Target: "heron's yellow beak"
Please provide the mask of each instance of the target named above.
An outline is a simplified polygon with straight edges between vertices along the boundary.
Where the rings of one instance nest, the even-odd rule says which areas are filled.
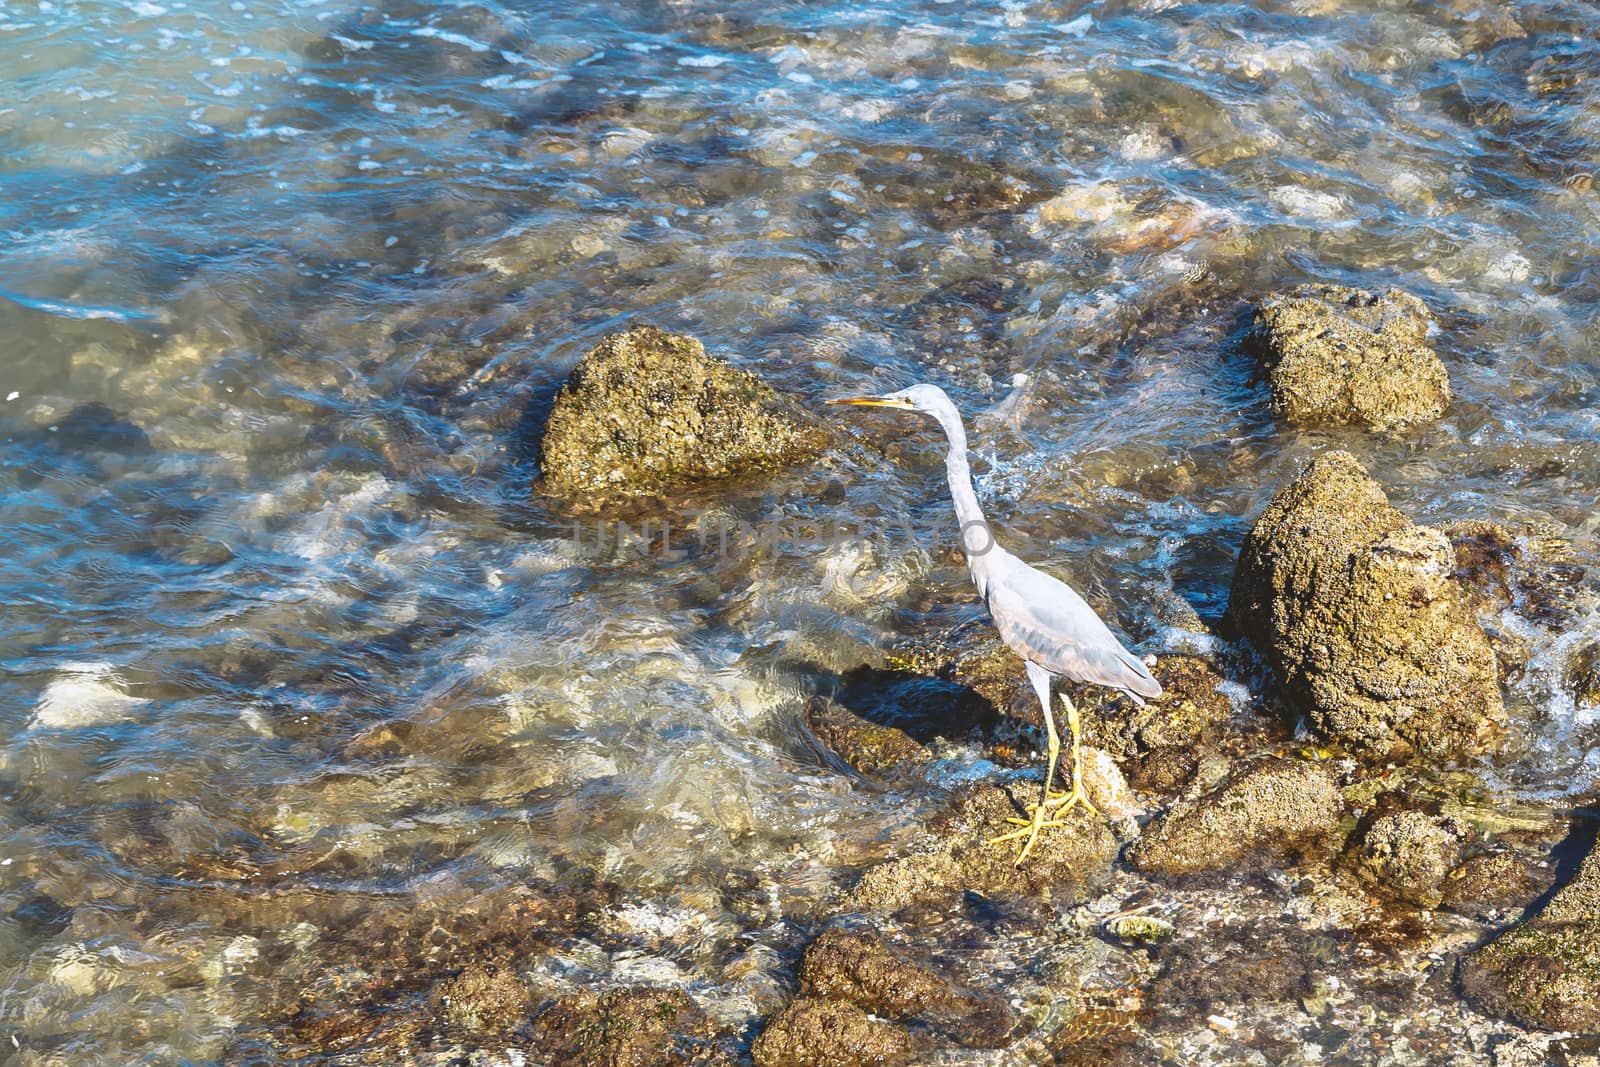
[[[913,406],[910,402],[902,398],[895,398],[875,396],[858,396],[830,399],[825,402],[829,406],[847,405],[860,406],[876,406],[907,410],[912,410]]]

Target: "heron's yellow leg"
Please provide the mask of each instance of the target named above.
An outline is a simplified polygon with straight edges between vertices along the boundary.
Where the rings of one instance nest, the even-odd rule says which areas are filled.
[[[995,844],[1026,837],[1025,842],[1016,860],[1016,865],[1021,866],[1029,855],[1043,829],[1064,825],[1060,820],[1046,817],[1053,807],[1065,801],[1070,794],[1053,794],[1052,788],[1060,757],[1060,740],[1047,697],[1042,703],[1047,735],[1047,773],[1045,777],[1040,801],[1031,807],[1031,820],[1014,819],[1008,820],[1025,828],[992,838],[989,843]],[[1070,722],[1076,722],[1076,713],[1074,708]]]
[[[1007,819],[1022,828],[990,839],[991,844],[1027,838],[1015,862],[1019,867],[1025,862],[1043,830],[1068,825],[1060,816],[1080,805],[1095,814],[1099,813],[1082,787],[1081,719],[1077,708],[1066,694],[1061,695],[1067,710],[1068,723],[1072,736],[1073,787],[1066,794],[1051,790],[1060,754],[1060,740],[1047,704],[1045,710],[1048,745],[1047,775],[1041,800],[1037,805],[1030,805],[1030,819]]]
[[[1083,761],[1081,751],[1081,722],[1079,710],[1064,692],[1061,697],[1066,708],[1072,743],[1072,789],[1064,795],[1048,798],[1043,802],[1045,807],[1065,812],[1080,804],[1094,814],[1100,813],[1090,800],[1083,786]]]

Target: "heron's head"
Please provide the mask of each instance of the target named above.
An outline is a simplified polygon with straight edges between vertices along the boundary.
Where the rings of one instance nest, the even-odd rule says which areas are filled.
[[[926,384],[918,384],[902,390],[886,394],[837,398],[825,402],[830,405],[850,405],[884,407],[907,411],[933,413],[952,406],[946,394],[939,387]]]

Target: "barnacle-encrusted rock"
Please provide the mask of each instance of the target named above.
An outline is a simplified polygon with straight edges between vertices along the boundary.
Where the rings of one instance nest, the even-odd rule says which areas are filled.
[[[868,720],[826,699],[814,698],[806,708],[805,721],[819,740],[860,774],[872,776],[895,773],[932,759],[930,751],[900,729]]]
[[[1538,915],[1464,958],[1458,974],[1464,991],[1477,1006],[1531,1028],[1600,1032],[1600,850],[1592,849],[1573,880],[1556,893]]]
[[[1534,860],[1510,849],[1472,856],[1450,871],[1445,878],[1440,907],[1486,922],[1504,922],[1506,915],[1528,907],[1551,887],[1555,876],[1555,864]]]
[[[772,1019],[750,1049],[755,1067],[817,1067],[824,1064],[856,1064],[865,1067],[898,1067],[916,1062],[918,1045],[903,1027],[870,1016],[861,1007],[842,1001],[803,995]]]
[[[1371,755],[1401,757],[1414,753],[1449,754],[1477,751],[1504,714],[1493,648],[1473,615],[1472,599],[1456,578],[1454,549],[1441,531],[1413,524],[1388,502],[1381,488],[1348,452],[1330,452],[1316,458],[1293,482],[1278,492],[1244,541],[1232,586],[1228,621],[1253,643],[1282,681],[1288,706],[1304,714],[1321,735]]]
[[[830,927],[807,948],[799,970],[801,993],[847,1001],[880,1017],[896,1021],[919,1020],[923,1029],[930,1028],[967,1046],[997,1046],[1014,1025],[1014,1017],[1002,1000],[976,992],[948,975],[930,959],[910,946],[891,945],[883,936],[871,930]]]
[[[533,1026],[535,1045],[548,1062],[583,1067],[730,1067],[733,1062],[729,1044],[699,1007],[682,990],[642,986],[614,990],[601,995],[585,990],[557,1000],[538,1017]]]
[[[1094,686],[1083,686],[1077,698],[1083,718],[1086,742],[1102,749],[1121,761],[1174,745],[1191,748],[1224,729],[1232,716],[1232,704],[1219,687],[1225,680],[1210,661],[1195,655],[1175,654],[1158,657],[1151,671],[1163,687],[1163,697],[1140,704],[1120,691]]]
[[[461,973],[435,987],[432,998],[433,1010],[455,1025],[472,1032],[505,1032],[514,1030],[527,1022],[531,1014],[531,995],[513,971],[474,963],[463,969]]]
[[[1177,806],[1150,827],[1128,851],[1128,860],[1137,870],[1170,877],[1233,868],[1264,855],[1284,860],[1300,853],[1323,851],[1342,813],[1342,801],[1334,782],[1322,765],[1271,758],[1252,766],[1208,794]]]
[[[822,450],[827,438],[817,422],[753,374],[707,355],[700,341],[642,325],[606,338],[579,361],[556,400],[540,447],[544,490],[563,496],[596,493],[615,496],[647,494],[700,481],[774,470]]]
[[[1334,285],[1305,285],[1266,297],[1256,310],[1254,338],[1268,371],[1274,409],[1293,424],[1358,424],[1384,430],[1437,419],[1450,404],[1451,394],[1446,368],[1425,341],[1433,319],[1420,299],[1396,289],[1375,292]]]
[[[1366,877],[1380,884],[1398,896],[1427,908],[1438,907],[1443,897],[1447,874],[1460,861],[1464,834],[1463,829],[1452,820],[1418,811],[1411,810],[1378,817],[1364,832],[1357,855],[1357,869]]]
[[[929,823],[929,839],[918,852],[876,866],[865,873],[846,898],[847,911],[894,911],[914,903],[937,902],[970,890],[988,895],[1013,894],[1036,895],[1048,886],[1081,886],[1107,869],[1119,847],[1104,819],[1079,811],[1067,815],[1068,825],[1047,830],[1027,863],[1020,868],[1014,864],[1020,841],[991,844],[990,839],[1018,828],[1006,819],[1021,816],[1025,805],[1037,799],[1036,786],[1020,784],[1004,788],[982,784],[962,791],[946,811]]]

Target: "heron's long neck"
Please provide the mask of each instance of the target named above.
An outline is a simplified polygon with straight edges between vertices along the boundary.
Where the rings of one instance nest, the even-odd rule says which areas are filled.
[[[968,460],[966,435],[959,414],[953,408],[947,412],[935,412],[947,435],[949,446],[946,461],[948,481],[958,521],[963,549],[968,558],[969,568],[982,593],[986,593],[984,576],[989,552],[995,548],[994,540],[974,489]]]

